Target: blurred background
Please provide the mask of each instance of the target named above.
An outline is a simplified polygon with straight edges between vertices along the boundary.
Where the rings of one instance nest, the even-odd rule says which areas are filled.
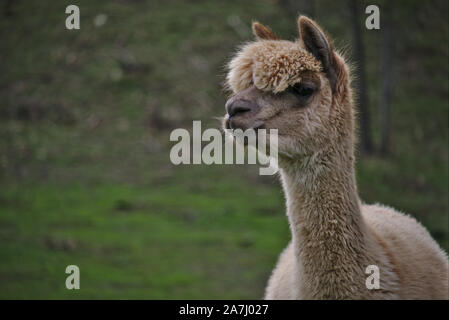
[[[226,165],[205,165],[173,166],[169,160],[169,133],[176,127],[191,129],[193,120],[202,120],[202,128],[219,127],[227,96],[222,87],[225,76],[225,65],[240,44],[253,39],[250,28],[253,19],[271,27],[283,39],[297,38],[296,18],[301,13],[317,19],[356,66],[359,107],[359,139],[357,173],[360,196],[367,203],[379,202],[411,214],[424,224],[443,248],[448,251],[448,57],[448,4],[447,0],[417,1],[292,0],[236,1],[111,0],[107,1],[38,1],[4,0],[0,8],[0,213],[0,298],[64,298],[221,299],[262,299],[266,282],[279,254],[290,238],[280,184],[275,176],[258,176],[258,166]],[[381,30],[367,30],[365,8],[371,4],[379,5],[381,13]],[[81,290],[67,290],[65,268],[72,264],[79,266],[81,274]],[[71,4],[79,5],[81,30],[67,30],[65,7]]]

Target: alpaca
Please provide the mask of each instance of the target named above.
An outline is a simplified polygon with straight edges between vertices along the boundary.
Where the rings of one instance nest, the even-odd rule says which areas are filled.
[[[253,23],[253,32],[257,40],[244,45],[230,62],[227,84],[233,94],[226,104],[226,114],[223,125],[227,129],[278,129],[278,160],[282,185],[285,193],[287,213],[292,239],[280,256],[266,288],[265,299],[448,299],[448,260],[446,255],[421,224],[411,217],[385,206],[362,204],[358,196],[354,170],[354,112],[350,71],[342,55],[335,51],[332,43],[316,22],[302,15],[298,20],[299,38],[296,42],[279,40],[270,29],[257,22]],[[378,266],[380,287],[368,289],[366,268],[371,265]]]

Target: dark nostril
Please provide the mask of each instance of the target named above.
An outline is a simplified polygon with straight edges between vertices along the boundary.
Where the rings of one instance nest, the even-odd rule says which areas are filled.
[[[230,117],[232,117],[239,113],[244,113],[251,110],[251,102],[243,100],[236,100],[226,104],[226,109],[229,116]]]

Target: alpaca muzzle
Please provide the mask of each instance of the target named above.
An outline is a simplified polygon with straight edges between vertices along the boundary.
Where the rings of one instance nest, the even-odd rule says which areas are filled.
[[[225,123],[227,129],[235,129],[239,128],[242,129],[246,129],[250,128],[251,120],[253,117],[255,109],[257,109],[255,105],[252,101],[240,99],[235,100],[231,98],[226,104],[227,115],[226,118],[226,125]]]
[[[248,95],[246,91],[251,91],[252,88],[249,88],[249,90],[245,90],[229,99],[226,103],[225,107],[227,114],[225,120],[225,125],[226,129],[247,129],[252,127],[252,123],[254,119],[256,114],[259,112],[260,108],[256,101],[250,97]]]

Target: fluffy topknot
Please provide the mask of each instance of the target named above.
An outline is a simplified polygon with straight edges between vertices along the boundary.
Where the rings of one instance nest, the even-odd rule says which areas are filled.
[[[301,72],[308,71],[318,72],[322,71],[322,64],[313,55],[302,48],[298,42],[269,40],[262,40],[247,44],[239,51],[229,64],[229,72],[227,76],[227,83],[230,89],[235,93],[239,92],[247,88],[253,83],[260,90],[278,93],[284,91],[287,87],[301,81]]]

